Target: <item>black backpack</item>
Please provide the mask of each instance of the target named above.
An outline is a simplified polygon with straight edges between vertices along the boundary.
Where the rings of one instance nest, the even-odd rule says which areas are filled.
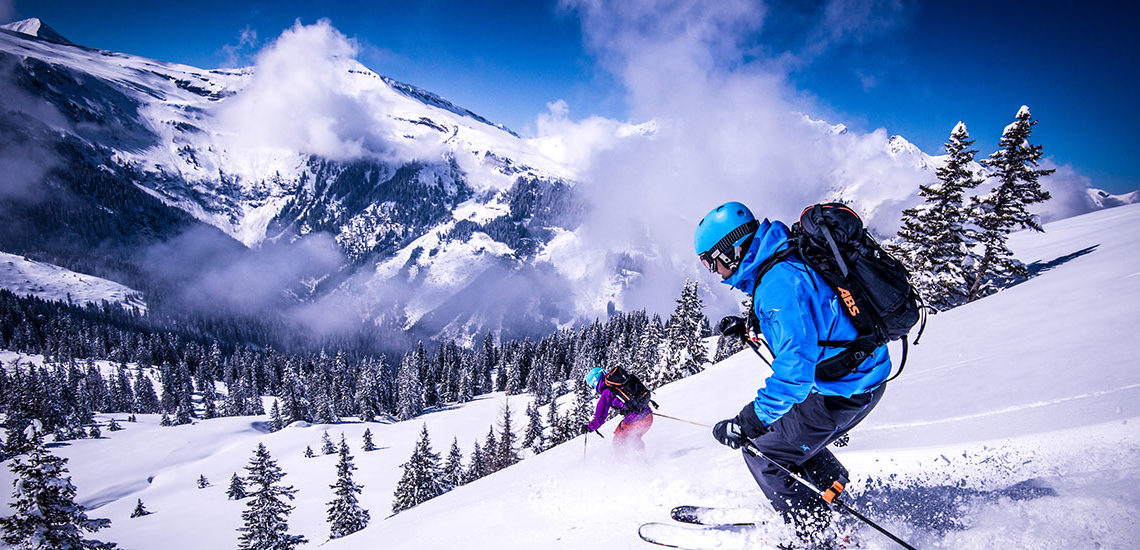
[[[901,338],[903,342],[903,357],[898,373],[905,367],[907,341],[905,337],[921,318],[925,326],[924,304],[909,279],[909,274],[901,262],[884,251],[866,230],[859,216],[847,206],[839,203],[825,203],[811,206],[804,210],[799,221],[792,226],[789,247],[780,251],[761,265],[756,280],[757,289],[763,276],[777,263],[793,256],[814,270],[835,291],[859,336],[849,341],[820,340],[819,346],[845,348],[842,352],[819,363],[816,368],[816,378],[826,381],[838,380],[851,373],[878,347]],[[753,308],[749,317],[753,327],[759,327]]]
[[[603,377],[604,386],[612,391],[622,402],[628,411],[639,411],[649,406],[651,402],[651,393],[637,377],[627,372],[620,366],[616,366]]]

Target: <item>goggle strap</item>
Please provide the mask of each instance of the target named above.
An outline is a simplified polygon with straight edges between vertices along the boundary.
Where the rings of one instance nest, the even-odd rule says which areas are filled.
[[[724,237],[713,247],[710,250],[710,252],[714,250],[726,251],[730,249],[732,244],[743,237],[755,232],[759,226],[759,220],[753,219],[739,226]]]

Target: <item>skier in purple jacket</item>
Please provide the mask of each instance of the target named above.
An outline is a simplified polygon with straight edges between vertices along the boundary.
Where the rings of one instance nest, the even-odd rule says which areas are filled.
[[[624,417],[615,430],[613,444],[616,449],[644,452],[644,443],[641,437],[651,428],[653,421],[653,414],[649,405],[645,405],[641,408],[634,410],[626,405],[621,398],[605,385],[605,372],[600,368],[594,368],[587,373],[586,378],[587,384],[594,388],[601,396],[596,407],[594,419],[585,427],[584,431],[589,432],[598,430],[605,422],[611,406],[623,411]]]

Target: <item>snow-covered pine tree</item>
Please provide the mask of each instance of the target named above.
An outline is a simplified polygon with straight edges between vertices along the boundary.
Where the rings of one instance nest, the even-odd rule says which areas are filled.
[[[200,476],[196,482],[197,488],[202,489],[212,486],[209,481],[204,474],[200,474]]]
[[[329,436],[327,432],[328,431],[324,431],[322,437],[322,454],[327,455],[336,453],[336,449]]]
[[[372,439],[372,434],[369,428],[366,429],[363,434],[363,451],[367,452],[372,451],[376,449]]]
[[[342,437],[338,450],[339,458],[337,465],[337,482],[329,487],[334,489],[335,499],[328,503],[327,519],[330,525],[330,539],[336,539],[360,530],[367,526],[370,518],[369,512],[360,506],[357,495],[361,493],[364,486],[354,483],[352,472],[357,469],[353,464],[347,443]]]
[[[90,438],[97,439],[101,438],[102,434],[100,429],[98,425],[91,425],[88,431]]]
[[[264,445],[259,443],[249,463],[246,467],[249,499],[242,514],[243,526],[239,528],[239,550],[290,550],[300,544],[308,542],[304,536],[288,534],[288,516],[294,507],[283,499],[293,500],[296,491],[293,487],[280,484],[285,474],[272,458]]]
[[[119,423],[113,418],[109,419],[108,431],[112,432],[119,431],[123,429]]]
[[[279,400],[275,399],[270,411],[270,419],[269,428],[270,432],[280,431],[284,426],[285,421],[282,416],[279,404]]]
[[[660,363],[655,375],[651,377],[651,387],[655,388],[701,371],[707,361],[707,352],[701,339],[703,319],[702,304],[698,292],[699,288],[697,282],[686,279],[675,309],[666,329],[667,333],[666,360]]]
[[[526,414],[528,421],[521,443],[524,448],[538,449],[534,453],[537,454],[544,448],[544,440],[542,419],[537,402],[532,402],[526,410]]]
[[[453,442],[443,466],[443,481],[448,491],[465,483],[466,471],[462,463],[463,457],[458,445],[457,438],[453,438]]]
[[[500,435],[495,452],[496,457],[495,461],[499,470],[510,466],[521,460],[515,442],[517,437],[513,430],[509,400],[504,400],[504,405],[502,410],[501,429]]]
[[[381,412],[379,393],[377,389],[379,374],[372,359],[366,359],[360,373],[357,384],[354,399],[359,410],[359,418],[365,422],[372,422]]]
[[[145,414],[160,412],[160,404],[151,379],[143,374],[140,366],[136,375],[134,392],[136,397],[135,412]]]
[[[203,419],[210,419],[218,417],[217,401],[218,397],[213,380],[206,378],[202,381],[201,388],[203,408]]]
[[[483,467],[486,461],[482,449],[477,440],[476,440],[472,451],[471,460],[464,478],[465,483],[469,483],[478,479],[486,475]]]
[[[311,448],[311,446],[307,446],[305,451],[302,455],[306,458],[312,458],[316,456],[314,452]]]
[[[947,154],[946,164],[936,169],[937,183],[919,186],[919,193],[924,199],[924,203],[904,211],[897,241],[888,245],[888,250],[902,260],[908,267],[912,281],[927,304],[939,310],[945,310],[965,302],[969,284],[973,281],[969,268],[973,263],[970,231],[966,226],[969,216],[964,204],[965,193],[983,183],[972,168],[977,151],[970,148],[973,143],[965,124],[960,121],[953,129],[945,147]]]
[[[497,460],[497,439],[494,430],[493,424],[489,429],[484,441],[483,450],[483,466],[484,476],[498,471],[499,467]]]
[[[420,376],[418,364],[415,353],[407,353],[401,362],[398,375],[397,389],[398,393],[397,416],[400,420],[408,420],[420,414],[424,409],[423,394],[423,387]]]
[[[142,517],[146,515],[150,515],[152,512],[148,511],[141,500],[141,498],[139,498],[135,507],[130,515],[130,518],[135,518]]]
[[[442,477],[439,455],[432,451],[428,431],[425,423],[413,453],[407,462],[403,464],[403,473],[395,491],[392,509],[394,513],[409,509],[443,493],[445,487]]]
[[[1039,178],[1053,173],[1056,170],[1036,168],[1043,155],[1043,146],[1030,144],[1029,137],[1037,121],[1032,119],[1029,108],[1023,105],[1019,110],[1013,123],[1005,128],[997,151],[981,162],[989,169],[990,175],[998,180],[998,185],[993,191],[972,201],[976,224],[978,228],[977,239],[984,247],[984,252],[976,270],[968,296],[968,302],[995,291],[999,285],[1028,276],[1025,266],[1014,258],[1006,243],[1009,234],[1018,229],[1044,230],[1027,208],[1031,205],[1043,202],[1051,198],[1051,194],[1040,187]]]
[[[567,440],[566,436],[561,429],[562,422],[558,412],[557,402],[552,400],[549,406],[546,417],[546,425],[550,428],[549,446],[553,447]]]
[[[247,497],[243,480],[235,473],[231,476],[231,480],[227,492],[227,497],[231,500],[240,500]]]
[[[594,397],[595,390],[589,387],[581,376],[575,378],[575,398],[571,409],[563,419],[564,429],[564,434],[567,440],[571,439],[582,433],[582,429],[593,419],[595,410]]]
[[[35,420],[28,428],[25,436],[29,446],[26,457],[15,458],[8,466],[15,476],[11,516],[0,518],[0,528],[3,532],[2,540],[12,547],[22,549],[53,549],[100,550],[116,548],[116,544],[83,538],[83,532],[95,532],[110,525],[109,519],[88,519],[83,507],[75,502],[76,487],[72,483],[66,467],[67,459],[52,455],[45,447],[40,431],[43,427]]]

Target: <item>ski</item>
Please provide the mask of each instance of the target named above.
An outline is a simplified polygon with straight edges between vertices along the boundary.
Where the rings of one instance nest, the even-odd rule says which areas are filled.
[[[764,535],[755,524],[731,524],[702,526],[682,525],[667,523],[652,522],[641,525],[638,534],[642,540],[659,546],[689,550],[702,550],[715,548],[719,550],[768,549],[776,550],[781,548],[776,541]]]
[[[670,514],[672,519],[679,522],[690,524],[710,526],[715,525],[755,525],[766,523],[762,518],[758,517],[757,510],[740,507],[717,507],[682,505],[672,509]]]

